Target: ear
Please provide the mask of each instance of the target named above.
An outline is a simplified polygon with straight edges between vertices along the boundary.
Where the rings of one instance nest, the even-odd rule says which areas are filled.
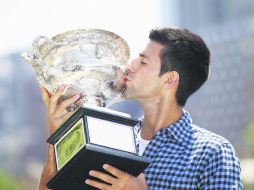
[[[170,71],[170,72],[165,73],[164,83],[163,84],[164,88],[168,88],[167,89],[171,88],[177,84],[178,84],[179,80],[179,76],[178,72],[174,71]]]

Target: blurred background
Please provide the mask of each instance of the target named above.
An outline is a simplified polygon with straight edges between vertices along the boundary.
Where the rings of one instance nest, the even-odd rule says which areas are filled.
[[[123,1],[115,0],[67,0],[63,1],[57,0],[53,1],[47,0],[42,1],[36,0],[9,0],[1,3],[0,10],[0,23],[1,27],[0,44],[0,190],[31,190],[36,189],[46,155],[47,123],[46,111],[42,101],[38,84],[31,66],[23,62],[19,55],[24,51],[32,53],[32,42],[37,36],[42,35],[50,37],[69,30],[87,28],[99,28],[113,31],[126,39],[130,46],[132,56],[136,56],[144,48],[148,38],[149,31],[154,27],[169,26],[184,27],[200,35],[206,42],[211,52],[211,68],[209,80],[199,91],[190,98],[186,107],[190,112],[196,124],[225,137],[233,144],[237,151],[241,162],[243,180],[245,189],[254,190],[254,62],[254,0],[239,1],[235,0],[198,0],[194,1],[182,0],[128,0]],[[129,113],[135,118],[141,117],[142,111],[135,102],[125,101],[112,106],[111,108]]]

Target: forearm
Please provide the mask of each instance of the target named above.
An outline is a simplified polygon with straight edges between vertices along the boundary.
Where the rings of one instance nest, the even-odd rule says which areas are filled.
[[[54,149],[53,145],[49,145],[48,150],[48,156],[43,169],[43,172],[42,172],[38,187],[38,190],[48,190],[47,186],[46,185],[49,179],[52,178],[56,171],[55,163],[54,150]]]

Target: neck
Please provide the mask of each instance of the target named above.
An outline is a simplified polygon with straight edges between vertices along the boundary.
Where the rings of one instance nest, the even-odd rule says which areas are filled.
[[[182,107],[178,105],[175,99],[165,98],[166,97],[161,97],[156,100],[151,101],[147,101],[141,105],[144,111],[144,121],[143,126],[141,132],[141,137],[146,140],[151,140],[154,136],[157,131],[163,128],[165,128],[174,123],[180,119],[182,115]]]

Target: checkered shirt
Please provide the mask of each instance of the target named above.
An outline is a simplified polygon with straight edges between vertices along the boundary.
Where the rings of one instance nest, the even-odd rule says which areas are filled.
[[[149,189],[150,190],[169,190],[173,189],[182,190],[193,189],[216,190],[236,190],[243,189],[240,176],[240,164],[234,148],[227,140],[220,136],[192,124],[192,120],[188,112],[184,110],[181,119],[167,128],[163,128],[157,132],[146,148],[143,156],[150,159],[151,163],[144,172]],[[142,126],[142,122],[135,130],[138,132]]]

